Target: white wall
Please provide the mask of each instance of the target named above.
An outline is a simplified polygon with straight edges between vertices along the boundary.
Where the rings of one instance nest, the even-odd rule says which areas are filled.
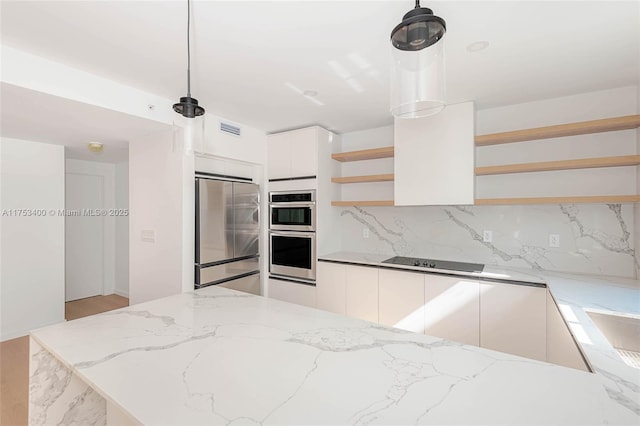
[[[175,136],[172,129],[129,141],[129,235],[130,239],[129,266],[129,289],[130,305],[182,292],[183,288],[183,268],[188,267],[184,264],[183,253],[183,221],[192,220],[183,216],[183,141],[181,132]],[[149,234],[151,241],[143,241],[143,232]],[[193,270],[193,258],[189,267]]]
[[[106,79],[102,77],[6,46],[1,45],[2,58],[0,78],[3,82],[41,92],[93,105],[168,124],[172,123],[175,115],[172,110],[172,101],[150,93]],[[153,105],[153,109],[147,107]]]
[[[240,124],[212,114],[208,113],[205,115],[204,126],[199,122],[195,123],[194,135],[195,139],[194,146],[195,153],[203,153],[220,157],[239,160],[250,163],[264,165],[266,157],[266,134],[261,130]],[[221,121],[235,125],[241,128],[241,136],[237,136],[226,133],[219,130]]]
[[[483,134],[635,114],[637,106],[637,88],[633,86],[501,107],[481,110],[477,114],[477,134]],[[527,197],[581,195],[628,195],[636,193],[636,167],[616,167],[609,168],[555,171],[551,172],[480,176],[476,178],[476,198]],[[605,156],[630,155],[636,153],[636,130],[621,131],[591,134],[489,146],[476,148],[476,166],[487,166],[504,164],[559,160]]]
[[[640,253],[638,253],[640,246],[640,203],[636,203],[634,206],[635,244],[636,250],[635,256],[636,268],[636,278],[640,278]],[[640,67],[638,70],[638,83],[636,93],[636,114],[640,114]],[[640,193],[640,166],[636,166],[636,193]],[[640,155],[640,127],[636,129],[636,153]],[[640,44],[638,44],[638,55],[640,58]]]
[[[0,277],[0,340],[6,340],[27,334],[29,330],[64,321],[64,217],[48,211],[64,209],[64,147],[36,142],[2,138],[0,142],[0,207],[5,214],[13,209],[44,209],[45,216],[12,216],[3,214],[1,218],[0,259],[1,266]]]
[[[349,151],[394,146],[394,130],[393,125],[342,134],[342,151]],[[378,183],[369,183],[340,185],[341,200],[394,200],[394,182],[380,182]],[[394,158],[389,158],[341,163],[341,176],[355,176],[373,174],[383,174],[394,173]]]
[[[340,232],[342,250],[462,260],[498,265],[630,277],[636,277],[637,258],[635,248],[640,240],[640,215],[637,205],[634,222],[634,205],[578,204],[572,205],[477,206],[340,208],[342,218]],[[636,87],[622,88],[477,111],[477,134],[482,134],[638,113],[640,93]],[[583,170],[477,177],[477,198],[486,197],[575,195],[636,194],[639,184],[635,167]],[[640,151],[640,132],[635,130],[622,131],[476,148],[476,166],[561,159],[634,154]],[[392,128],[386,127],[342,135],[343,151],[382,146]],[[342,175],[389,173],[389,165],[380,159],[342,164]],[[385,199],[375,193],[388,195],[388,184],[370,184],[371,189],[358,185],[343,185],[342,200],[353,199],[347,192],[359,193],[369,191],[369,199]],[[551,233],[560,235],[561,247],[553,248],[548,247],[548,237]],[[493,241],[489,243],[482,241],[483,230],[493,230]],[[370,238],[363,238],[364,228],[369,230]]]
[[[114,293],[125,297],[129,296],[129,215],[115,216],[115,258]],[[129,162],[122,162],[115,165],[115,208],[118,210],[129,210]]]
[[[339,211],[331,206],[331,201],[341,199],[341,185],[333,184],[330,179],[335,176],[340,176],[340,163],[331,158],[331,154],[337,152],[342,152],[342,147],[341,136],[320,128],[318,134],[318,145],[317,200],[316,204],[317,224],[316,246],[318,255],[334,252],[340,250],[340,240],[335,235],[340,222]]]

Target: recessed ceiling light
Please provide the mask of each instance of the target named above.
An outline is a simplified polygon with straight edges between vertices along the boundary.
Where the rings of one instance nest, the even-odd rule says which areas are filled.
[[[489,42],[487,41],[481,40],[483,41],[476,41],[470,44],[465,49],[469,52],[477,52],[481,51],[485,49],[489,46]]]
[[[286,81],[285,86],[289,88],[295,92],[301,95],[306,99],[319,106],[323,106],[325,104],[322,102],[315,98],[317,97],[318,93],[317,91],[309,90],[304,91],[299,88],[291,83]]]
[[[98,153],[102,152],[103,150],[103,144],[96,142],[91,142],[89,143],[88,144],[88,148],[91,152]]]

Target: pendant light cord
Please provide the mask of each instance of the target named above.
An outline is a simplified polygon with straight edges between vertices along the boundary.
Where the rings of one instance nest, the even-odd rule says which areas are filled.
[[[187,97],[191,97],[190,88],[190,5],[191,1],[187,0],[188,4],[188,9],[187,30],[187,42],[188,64],[187,73],[188,79],[187,86]]]
[[[417,0],[415,2],[415,8],[420,8],[420,2],[421,1]]]

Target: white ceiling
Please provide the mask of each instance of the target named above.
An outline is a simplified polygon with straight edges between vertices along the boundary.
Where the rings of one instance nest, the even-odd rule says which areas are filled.
[[[192,7],[192,95],[211,113],[270,132],[316,124],[341,133],[390,124],[389,98],[390,31],[413,6],[413,1],[331,1],[263,2],[194,0]],[[638,1],[422,1],[446,21],[447,103],[474,100],[479,108],[484,108],[576,93],[639,84],[640,14]],[[34,2],[36,1],[1,1],[1,37],[4,44],[178,101],[186,92],[186,1]],[[470,54],[465,47],[478,40],[489,41],[489,48]],[[317,91],[316,104],[298,93],[295,89]]]
[[[3,137],[40,141],[65,146],[65,157],[70,158],[101,162],[117,163],[128,159],[128,141],[135,137],[166,129],[169,125],[110,110],[2,83],[0,87],[0,122]],[[87,143],[93,141],[104,144],[104,152],[96,153],[88,151]]]

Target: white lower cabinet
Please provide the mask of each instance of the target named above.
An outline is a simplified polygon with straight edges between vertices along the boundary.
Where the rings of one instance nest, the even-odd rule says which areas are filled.
[[[360,266],[344,265],[345,269],[345,278],[346,286],[345,301],[346,315],[350,317],[357,318],[378,323],[378,303],[379,299],[378,282],[378,268]]]
[[[435,336],[476,346],[480,346],[480,286],[479,281],[462,277],[454,277],[426,274],[425,279],[425,321],[424,330],[425,334]]]
[[[547,290],[547,320],[546,324],[547,346],[547,361],[554,364],[585,371],[589,370],[576,343],[555,302]]]
[[[374,267],[358,266],[326,262],[318,262],[317,277],[317,308],[352,317],[374,322],[378,322],[378,269]]]
[[[547,326],[548,304],[546,288],[521,284],[492,282],[444,275],[418,273],[381,268],[318,261],[317,280],[317,308],[398,328],[538,360],[546,361],[548,352],[550,362],[580,368],[577,349],[563,322],[552,300],[556,315],[552,312]]]
[[[268,283],[268,297],[292,303],[306,306],[314,308],[316,307],[316,286],[269,278]]]
[[[317,266],[316,281],[317,295],[317,308],[343,315],[346,315],[346,284],[345,265],[336,263],[318,261]]]
[[[505,283],[495,283],[482,281],[480,285],[480,346],[486,348],[517,355],[546,362],[546,288]]]
[[[425,274],[384,269],[379,269],[379,323],[385,325],[423,334],[425,325]]]

